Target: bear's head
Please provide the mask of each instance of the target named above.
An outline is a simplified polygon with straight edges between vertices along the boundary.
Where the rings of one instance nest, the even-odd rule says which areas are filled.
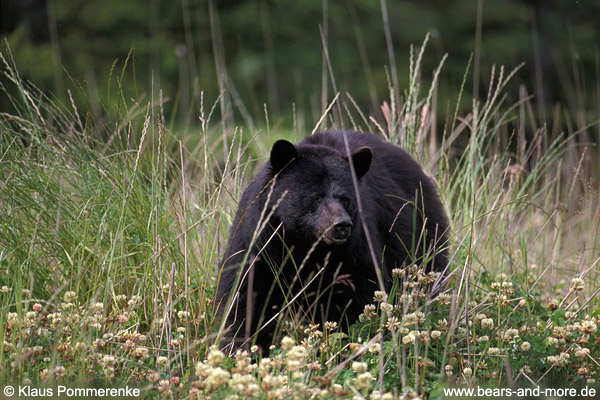
[[[277,204],[274,214],[283,224],[286,234],[309,245],[320,239],[328,245],[339,245],[347,242],[358,222],[358,209],[349,159],[346,155],[330,147],[304,144],[296,146],[286,140],[279,140],[273,145],[270,155],[270,166],[275,183],[271,195],[271,204]],[[358,182],[369,171],[372,159],[372,150],[368,147],[363,147],[354,151],[350,156]]]

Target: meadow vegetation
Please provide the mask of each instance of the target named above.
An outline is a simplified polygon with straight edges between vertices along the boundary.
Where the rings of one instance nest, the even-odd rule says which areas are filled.
[[[473,102],[471,111],[461,116],[454,107],[446,107],[443,126],[435,126],[436,110],[432,105],[439,69],[433,71],[432,87],[420,88],[421,71],[422,50],[411,52],[409,87],[390,87],[388,99],[381,107],[383,118],[371,117],[357,106],[350,94],[335,92],[319,122],[304,131],[297,122],[291,130],[274,129],[266,114],[263,128],[229,127],[218,118],[220,98],[200,98],[198,128],[180,132],[172,128],[163,114],[163,98],[141,100],[115,96],[119,112],[96,116],[72,101],[60,102],[21,79],[8,51],[3,52],[4,96],[8,96],[15,112],[0,114],[0,381],[49,387],[62,383],[83,386],[137,386],[147,398],[350,398],[382,399],[443,397],[442,389],[454,386],[527,387],[535,384],[561,386],[597,386],[600,377],[600,201],[598,189],[597,151],[579,138],[596,125],[558,129],[560,114],[535,125],[531,98],[524,95],[513,105],[506,100],[507,84],[518,69],[493,68],[484,98]],[[390,293],[378,292],[347,335],[335,324],[291,326],[285,318],[268,358],[261,355],[257,348],[226,355],[215,345],[219,326],[213,302],[220,257],[242,190],[267,157],[271,143],[282,136],[300,139],[314,129],[353,129],[377,132],[408,150],[434,178],[451,221],[450,270],[446,276],[424,274],[416,264],[394,271],[395,283]],[[113,79],[120,84],[118,71]]]

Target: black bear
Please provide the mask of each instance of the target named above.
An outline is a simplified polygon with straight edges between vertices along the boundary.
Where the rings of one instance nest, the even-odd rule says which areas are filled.
[[[217,307],[232,343],[236,347],[254,342],[267,349],[275,328],[275,321],[280,312],[294,312],[317,322],[336,321],[343,329],[356,320],[366,305],[372,302],[374,292],[383,286],[387,292],[392,284],[392,269],[410,264],[422,265],[426,270],[443,271],[447,264],[446,243],[448,223],[435,187],[419,165],[407,152],[371,133],[351,132],[322,132],[310,136],[296,145],[284,140],[275,141],[270,154],[270,159],[243,193],[231,230],[218,278]],[[347,151],[344,134],[350,147]],[[355,174],[353,178],[350,160]]]

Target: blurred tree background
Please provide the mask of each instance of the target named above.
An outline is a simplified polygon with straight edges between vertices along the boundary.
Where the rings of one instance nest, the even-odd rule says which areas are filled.
[[[450,54],[440,76],[438,96],[445,104],[437,104],[439,116],[444,116],[447,108],[453,109],[472,52],[473,60],[461,106],[470,109],[473,96],[483,97],[493,64],[504,65],[510,70],[525,61],[512,85],[525,85],[528,94],[534,95],[538,123],[549,120],[558,103],[569,110],[562,123],[583,126],[598,119],[600,114],[600,2],[596,0],[467,0],[451,1],[299,0],[210,1],[204,0],[163,1],[159,0],[1,0],[1,29],[3,54],[8,44],[20,74],[40,88],[68,100],[67,89],[80,101],[82,92],[98,113],[111,112],[119,88],[123,90],[123,100],[168,98],[164,108],[168,119],[179,126],[197,120],[201,91],[207,104],[212,104],[224,88],[233,106],[235,119],[244,118],[246,123],[264,125],[264,120],[253,121],[268,111],[269,119],[285,126],[293,125],[292,108],[311,124],[320,116],[324,102],[331,101],[333,94],[324,58],[323,41],[327,45],[338,90],[351,93],[363,109],[379,114],[381,103],[389,98],[389,81],[397,80],[401,90],[408,85],[410,44],[420,45],[427,32],[431,32],[431,43],[425,53],[422,81],[425,88],[444,53]],[[2,111],[10,108],[9,101],[2,97],[0,104]],[[390,36],[386,38],[385,13],[389,22]],[[509,90],[515,102],[521,91]],[[389,44],[394,50],[390,58]]]

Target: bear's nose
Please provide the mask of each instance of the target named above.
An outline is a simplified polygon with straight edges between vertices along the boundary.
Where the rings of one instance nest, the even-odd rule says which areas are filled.
[[[334,220],[333,224],[333,228],[334,234],[338,239],[344,239],[349,238],[352,226],[352,220],[348,217],[339,217]]]

